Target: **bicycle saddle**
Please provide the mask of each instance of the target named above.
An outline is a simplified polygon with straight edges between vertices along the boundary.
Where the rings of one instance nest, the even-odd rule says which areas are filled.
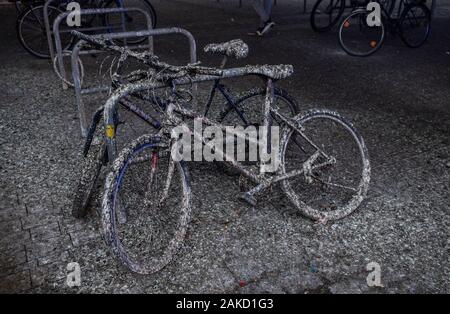
[[[235,39],[230,41],[222,43],[213,43],[209,44],[204,47],[204,51],[210,53],[217,53],[225,55],[229,57],[233,57],[239,59],[247,57],[249,49],[247,44],[240,39]]]
[[[278,65],[248,65],[244,68],[246,68],[247,73],[251,74],[262,75],[270,78],[275,80],[287,78],[293,74],[293,66],[291,65],[287,65],[282,64]]]

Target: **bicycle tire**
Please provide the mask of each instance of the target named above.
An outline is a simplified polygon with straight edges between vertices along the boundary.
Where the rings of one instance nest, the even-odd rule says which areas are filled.
[[[356,194],[352,196],[348,202],[340,208],[328,211],[320,210],[312,207],[301,200],[299,195],[305,194],[296,192],[288,179],[282,181],[282,187],[285,194],[291,202],[303,215],[312,219],[324,222],[331,221],[343,218],[347,216],[357,209],[366,196],[369,188],[370,178],[370,164],[368,151],[363,139],[350,122],[337,113],[329,110],[311,110],[303,114],[299,114],[294,120],[302,127],[304,134],[308,135],[308,129],[305,129],[305,124],[315,119],[327,119],[342,126],[344,131],[349,131],[349,138],[354,140],[357,145],[353,149],[360,154],[361,159],[361,163],[357,168],[361,167],[361,174],[357,176],[358,186],[355,190]],[[281,160],[280,167],[282,173],[286,173],[286,158],[288,145],[294,131],[288,127],[283,129],[281,137]],[[325,136],[332,137],[331,144],[337,149],[342,148],[342,143],[336,144],[337,138],[332,136],[334,129],[324,131]],[[306,150],[306,146],[300,145],[295,137],[294,140],[295,144],[304,152],[305,156],[309,155]],[[356,160],[346,155],[343,155],[355,164],[360,164]],[[293,164],[296,170],[299,164],[305,165],[294,160]],[[343,148],[343,154],[347,154],[350,150]],[[302,186],[295,183],[295,187]],[[344,169],[348,175],[347,169]],[[310,129],[314,131],[317,129]]]
[[[339,26],[338,37],[339,44],[346,53],[352,56],[361,57],[365,57],[369,56],[373,54],[381,48],[384,42],[385,38],[385,26],[382,18],[380,26],[376,26],[378,31],[377,32],[381,31],[381,35],[376,34],[373,38],[365,39],[359,38],[359,35],[353,36],[353,42],[358,42],[359,44],[362,40],[364,46],[370,46],[371,49],[364,51],[358,51],[355,49],[350,47],[350,43],[352,38],[344,40],[344,38],[350,37],[352,36],[343,35],[349,27],[353,27],[353,20],[350,24],[350,20],[356,18],[358,21],[359,28],[361,29],[361,23],[366,23],[366,19],[368,12],[364,9],[356,10],[346,17],[342,19],[342,21]],[[369,29],[376,27],[363,26]]]
[[[339,20],[343,13],[345,9],[345,0],[317,0],[312,9],[310,16],[310,24],[313,30],[316,32],[320,33],[329,31]],[[317,19],[319,18],[318,15],[320,8],[318,7],[326,1],[339,1],[340,3],[338,12],[337,16],[330,21],[326,26],[319,26],[318,23]]]
[[[123,199],[118,195],[124,187],[124,178],[128,169],[133,162],[133,158],[137,156],[145,149],[163,149],[159,138],[153,135],[148,134],[139,137],[122,150],[114,163],[111,171],[107,176],[102,206],[102,226],[106,242],[111,248],[115,256],[132,271],[141,274],[150,274],[158,271],[162,269],[171,262],[174,256],[183,242],[191,216],[191,193],[189,176],[187,168],[183,162],[175,162],[176,169],[179,173],[179,182],[182,186],[178,193],[182,193],[182,199],[180,203],[180,213],[176,229],[167,246],[164,246],[163,252],[160,257],[154,259],[150,262],[144,263],[133,257],[131,252],[123,244],[126,240],[119,233],[116,222],[116,212],[122,210],[116,208],[117,203],[123,204]],[[135,224],[126,222],[127,227],[132,226]],[[165,212],[173,212],[166,209],[166,203],[164,206]],[[172,196],[167,199],[172,201]],[[153,154],[152,156],[152,168],[153,166]],[[161,245],[158,241],[155,245]],[[153,200],[158,201],[155,196]],[[158,165],[163,163],[159,161]],[[146,254],[150,249],[145,251]]]
[[[400,37],[405,45],[411,48],[417,48],[423,45],[426,41],[430,33],[431,29],[431,12],[424,4],[420,3],[421,4],[411,4],[405,7],[403,11],[399,20]],[[420,8],[424,15],[423,20],[426,24],[426,28],[424,36],[417,42],[413,42],[409,40],[405,34],[405,28],[404,24],[407,18],[408,14],[414,14],[412,12],[414,8]]]
[[[89,205],[96,188],[96,184],[101,173],[101,169],[107,158],[106,144],[103,138],[104,128],[102,118],[98,122],[94,122],[91,126],[90,134],[85,145],[83,161],[82,160],[81,171],[78,182],[76,187],[72,205],[72,215],[76,218],[82,218],[86,216]]]
[[[386,14],[390,17],[392,15],[393,9],[394,11],[396,1],[394,0],[377,0],[378,3],[383,6],[383,8]]]
[[[52,65],[53,65],[53,69],[58,78],[63,81],[63,82],[69,86],[74,87],[74,83],[62,77],[61,73],[60,73],[57,60],[58,58],[58,56],[56,55],[53,60]],[[77,61],[77,62],[79,65],[80,85],[82,85],[85,73],[83,63],[79,57]]]
[[[25,50],[36,57],[44,59],[50,58],[47,38],[44,24],[43,15],[43,5],[33,7],[29,7],[29,9],[22,12],[19,16],[16,21],[16,32],[19,42]],[[36,20],[40,26],[40,30],[37,32],[40,34],[34,37],[40,40],[39,47],[33,47],[30,40],[26,38],[25,33],[29,33],[31,31],[29,29],[27,32],[25,24],[30,25],[30,28],[39,29],[37,26],[32,26],[33,15],[35,20]],[[62,10],[56,7],[52,6],[48,6],[49,16],[49,21],[51,26],[53,24],[53,20],[57,15],[63,12]],[[65,45],[63,44],[63,50],[67,49],[71,43],[71,39],[69,43]],[[52,10],[54,13],[58,12],[58,14],[52,14]],[[39,16],[41,16],[41,20],[39,22]],[[62,37],[62,43],[65,41]],[[27,20],[27,23],[24,21]]]

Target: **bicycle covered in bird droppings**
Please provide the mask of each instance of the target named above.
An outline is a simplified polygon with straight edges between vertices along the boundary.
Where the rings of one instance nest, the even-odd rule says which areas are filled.
[[[275,172],[261,172],[265,162],[243,163],[219,148],[215,152],[223,156],[224,163],[235,169],[253,184],[240,197],[254,207],[261,193],[269,194],[269,187],[280,183],[285,198],[302,214],[316,221],[325,222],[345,217],[357,209],[367,194],[370,178],[370,167],[367,149],[363,139],[351,124],[336,112],[325,110],[311,110],[292,117],[281,112],[274,101],[274,82],[291,76],[294,68],[289,65],[267,65],[222,69],[204,67],[199,65],[173,66],[159,61],[157,57],[145,52],[139,55],[146,65],[146,69],[137,71],[139,79],[117,89],[108,100],[104,108],[105,138],[109,159],[114,161],[106,180],[102,206],[102,223],[105,239],[117,257],[134,272],[147,274],[159,271],[171,261],[183,242],[191,218],[192,206],[192,196],[187,162],[173,158],[174,145],[178,142],[172,135],[175,128],[181,127],[206,145],[211,139],[190,127],[189,122],[193,120],[201,121],[203,125],[225,130],[228,125],[220,124],[189,108],[189,100],[180,91],[185,86],[192,87],[192,83],[256,75],[264,80],[266,88],[265,99],[257,104],[248,104],[261,117],[264,133],[260,143],[267,143],[270,126],[280,126],[280,142],[276,152],[281,164]],[[166,106],[162,111],[162,125],[158,133],[140,136],[117,154],[115,142],[115,116],[120,101],[124,96],[142,92],[152,96],[152,91],[162,87],[171,87]],[[111,50],[111,43],[94,37],[82,36],[85,40],[98,47]],[[123,60],[136,53],[124,48],[118,48]],[[217,51],[226,50],[226,44],[216,46]]]

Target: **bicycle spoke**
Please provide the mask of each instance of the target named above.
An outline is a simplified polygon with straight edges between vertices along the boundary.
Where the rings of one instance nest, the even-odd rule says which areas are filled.
[[[361,195],[367,192],[367,183],[364,178],[368,171],[361,155],[363,151],[352,128],[348,126],[344,120],[332,112],[322,111],[318,112],[312,111],[303,118],[299,118],[298,124],[302,126],[301,132],[292,131],[286,141],[282,145],[284,153],[282,163],[283,173],[287,178],[282,183],[287,195],[299,210],[306,215],[315,219],[321,219],[325,217],[333,218],[345,216],[357,207],[362,198],[354,198],[355,195]],[[304,149],[304,151],[299,150],[297,140]]]
[[[42,31],[44,30],[40,27],[36,26],[33,22],[25,20],[22,23],[22,25],[26,26],[27,28],[35,30],[39,32],[40,33],[44,32]]]
[[[324,185],[333,186],[333,187],[337,187],[349,190],[353,192],[355,192],[358,190],[352,187],[347,186],[335,183],[332,183],[328,181],[327,182],[316,176],[312,175],[311,176],[312,178],[320,182]]]
[[[38,22],[41,27],[41,29],[45,29],[45,26],[43,22],[41,22],[41,19],[37,16],[35,12],[37,10],[32,10],[32,13],[34,17],[35,17],[37,22]]]

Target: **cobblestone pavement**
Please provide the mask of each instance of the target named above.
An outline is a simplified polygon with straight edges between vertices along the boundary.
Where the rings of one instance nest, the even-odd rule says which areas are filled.
[[[350,58],[340,50],[334,33],[319,35],[310,30],[307,17],[287,1],[280,1],[275,10],[276,27],[265,39],[246,36],[258,23],[251,8],[238,9],[232,2],[187,1],[155,1],[161,26],[178,25],[192,31],[201,47],[206,43],[242,37],[251,47],[249,59],[231,64],[258,63],[292,63],[296,69],[293,77],[279,84],[297,98],[303,109],[315,107],[337,110],[349,118],[363,135],[369,149],[373,171],[369,196],[358,211],[343,220],[325,225],[316,224],[295,213],[281,197],[263,198],[254,209],[238,200],[237,178],[218,172],[217,168],[205,163],[189,165],[193,179],[194,217],[185,242],[175,261],[159,273],[149,276],[140,276],[130,272],[115,260],[101,238],[95,203],[87,219],[77,220],[70,216],[70,206],[80,161],[82,144],[72,91],[63,91],[48,62],[34,58],[23,51],[15,39],[13,7],[0,6],[1,31],[0,36],[0,174],[0,292],[115,292],[119,293],[154,292],[312,293],[449,292],[450,112],[450,19],[440,16],[435,21],[433,34],[425,47],[414,50],[404,47],[398,38],[390,38],[385,46],[373,57],[361,59]],[[170,61],[185,61],[184,41],[162,39],[156,43],[159,53]],[[81,287],[69,288],[66,283],[67,262],[79,262],[81,269]],[[368,287],[366,265],[370,262],[380,263],[382,287]],[[235,89],[249,88],[253,82],[230,82]],[[205,64],[217,64],[218,59],[200,54]],[[91,109],[99,105],[100,99],[89,103]],[[127,123],[125,130],[135,137]],[[445,6],[440,12],[445,16]]]

